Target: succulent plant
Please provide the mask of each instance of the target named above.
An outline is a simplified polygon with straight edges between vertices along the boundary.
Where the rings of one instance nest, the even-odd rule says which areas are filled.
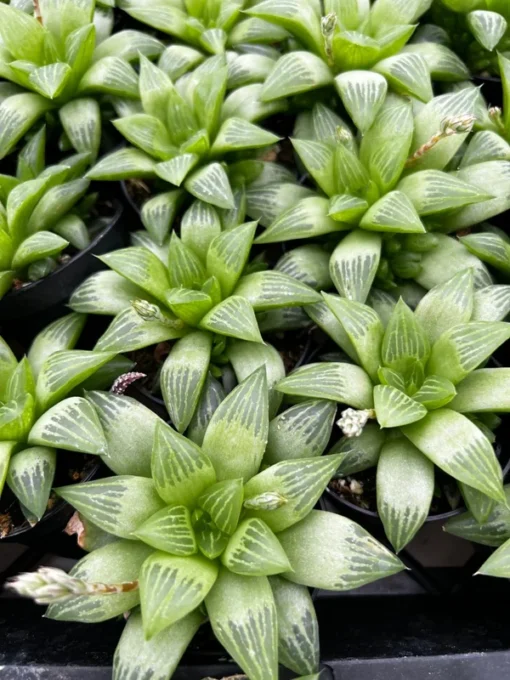
[[[24,515],[33,524],[40,520],[46,510],[57,464],[56,449],[106,455],[106,440],[98,418],[92,407],[80,394],[82,389],[103,389],[132,366],[130,361],[113,353],[85,351],[73,349],[79,338],[86,319],[85,315],[73,313],[57,320],[41,331],[35,338],[26,357],[18,362],[6,342],[0,338],[0,496],[6,482],[19,501]]]
[[[36,9],[34,16],[14,6],[0,4],[0,77],[20,87],[18,93],[4,99],[0,106],[0,159],[11,152],[17,143],[39,118],[51,110],[58,110],[59,119],[68,140],[76,151],[97,155],[101,138],[101,112],[97,97],[103,94],[124,98],[138,99],[137,74],[128,61],[138,58],[139,52],[153,57],[161,52],[163,45],[153,37],[137,31],[126,31],[110,36],[114,19],[95,11],[95,0],[39,0],[33,4]]]
[[[158,178],[175,187],[183,186],[185,191],[202,201],[223,209],[233,209],[235,205],[227,168],[223,162],[226,156],[269,147],[280,139],[275,135],[245,119],[229,112],[224,103],[227,79],[227,68],[224,54],[209,59],[174,84],[163,70],[142,57],[139,84],[143,112],[124,116],[114,121],[116,127],[133,146],[113,152],[102,159],[88,172],[91,179],[112,180],[139,178]]]
[[[331,335],[353,363],[325,362],[301,367],[276,385],[277,390],[287,395],[318,399],[330,399],[350,406],[338,423],[346,436],[332,451],[345,455],[339,467],[341,473],[357,472],[377,465],[377,505],[387,536],[398,552],[412,539],[428,515],[434,491],[434,464],[456,479],[469,509],[480,522],[486,521],[495,501],[504,501],[501,469],[491,443],[491,430],[499,421],[493,413],[509,411],[509,370],[501,368],[480,368],[500,345],[510,338],[510,324],[500,321],[508,312],[509,286],[492,286],[475,292],[472,269],[466,269],[443,284],[432,289],[422,298],[414,312],[401,300],[395,304],[385,328],[381,318],[373,308],[356,301],[324,293],[325,303],[334,317],[335,325],[330,325]],[[506,301],[500,308],[489,303],[501,294],[506,295]]]
[[[307,586],[336,590],[348,590],[400,571],[403,563],[355,523],[334,513],[312,510],[340,457],[318,456],[280,460],[261,469],[268,443],[269,429],[266,372],[262,366],[250,375],[223,400],[208,423],[201,448],[159,420],[154,427],[152,453],[145,443],[149,476],[124,475],[58,489],[57,493],[75,506],[82,517],[117,539],[90,553],[69,574],[42,571],[21,577],[12,585],[17,591],[50,605],[46,615],[57,620],[99,622],[131,611],[115,654],[113,677],[170,677],[200,624],[208,617],[214,633],[230,655],[252,680],[278,680],[278,661],[297,673],[314,677],[319,665],[319,645],[317,621]],[[104,414],[112,428],[125,398],[104,394]],[[284,444],[291,448],[292,436],[303,454],[300,426]]]
[[[480,104],[479,91],[468,88],[434,98],[414,114],[412,104],[401,96],[387,95],[384,85],[378,97],[369,98],[375,74],[368,73],[351,88],[352,98],[348,110],[362,136],[359,146],[348,125],[331,110],[319,103],[298,118],[292,142],[301,162],[316,182],[321,193],[301,193],[301,187],[266,185],[257,190],[248,191],[248,212],[268,228],[255,240],[258,244],[318,237],[350,231],[340,242],[331,257],[330,274],[339,291],[347,297],[364,302],[375,278],[394,286],[393,277],[420,279],[424,255],[445,241],[439,234],[465,229],[510,209],[510,164],[485,146],[481,146],[476,134],[465,149],[460,150],[472,129]]]
[[[90,153],[75,154],[49,166],[45,165],[45,130],[43,126],[28,142],[18,155],[16,176],[0,175],[0,298],[13,286],[38,280],[56,269],[59,256],[70,246],[77,250],[82,250],[90,244],[92,230],[100,225],[101,221],[94,223],[89,216],[97,200],[97,193],[87,193],[91,181],[83,177],[90,162]]]

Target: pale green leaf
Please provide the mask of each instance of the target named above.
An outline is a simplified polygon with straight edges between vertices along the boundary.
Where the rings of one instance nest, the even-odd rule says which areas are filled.
[[[396,388],[389,385],[377,385],[374,389],[374,406],[378,422],[384,428],[389,428],[398,427],[421,420],[427,413],[427,409],[423,405]]]
[[[220,208],[230,209],[234,207],[234,199],[228,178],[223,166],[219,163],[210,163],[197,171],[187,178],[185,182],[185,187],[191,194],[197,198]]]
[[[233,295],[217,305],[209,312],[204,316],[200,323],[200,327],[206,330],[237,339],[253,342],[263,342],[252,305],[243,297],[237,295]]]
[[[242,479],[230,479],[211,485],[198,499],[198,505],[210,515],[215,525],[223,532],[228,535],[231,535],[237,527],[243,504],[244,495]]]
[[[330,262],[330,271],[331,277],[340,295],[352,300],[364,303],[367,297],[378,269],[381,254],[382,240],[380,234],[370,233],[360,230],[354,230],[345,237],[333,251]]]
[[[333,83],[333,74],[325,62],[311,52],[295,51],[280,57],[267,77],[260,95],[262,101],[267,102],[327,86]]]
[[[85,315],[76,313],[72,313],[58,319],[44,328],[33,340],[28,353],[28,358],[33,372],[34,378],[37,378],[46,359],[52,354],[58,351],[73,349],[79,338],[84,326],[86,319]]]
[[[510,411],[510,369],[502,367],[500,368],[483,368],[472,372],[457,385],[457,394],[448,407],[460,413],[506,412]]]
[[[497,12],[480,10],[470,12],[467,16],[467,22],[476,40],[487,50],[492,51],[499,43],[505,34],[508,26],[507,22],[503,16]]]
[[[158,258],[152,253],[144,248],[136,247],[131,247],[114,251],[105,255],[100,256],[101,261],[119,274],[123,276],[133,283],[149,293],[159,300],[165,303],[165,292],[170,286],[167,270]]]
[[[351,70],[337,76],[334,82],[343,104],[359,130],[363,133],[367,132],[373,123],[377,114],[384,102],[388,87],[386,80],[382,75],[368,71]]]
[[[445,531],[461,538],[477,543],[494,547],[498,547],[510,539],[510,510],[507,504],[510,493],[510,488],[507,484],[504,488],[506,499],[506,503],[501,502],[495,503],[491,513],[482,525],[476,520],[471,512],[465,512],[449,519],[444,526]]]
[[[510,543],[507,541],[490,556],[484,563],[477,573],[481,575],[502,578],[508,578],[510,571]]]
[[[329,454],[338,454],[339,462],[337,475],[346,476],[360,472],[375,466],[379,458],[381,449],[385,442],[386,438],[385,432],[381,430],[378,424],[369,422],[365,426],[360,436],[351,438],[343,437],[330,449]]]
[[[425,233],[425,228],[421,221],[417,212],[409,198],[405,194],[400,191],[392,191],[381,198],[372,205],[364,215],[359,225],[364,229],[372,231],[398,233]]]
[[[157,549],[173,555],[182,556],[194,555],[197,551],[197,545],[188,508],[181,505],[175,505],[161,510],[140,525],[134,532],[136,538]]]
[[[12,456],[7,475],[7,483],[19,502],[33,514],[39,521],[42,517],[46,510],[56,468],[56,453],[54,449],[42,447],[27,448]]]
[[[320,301],[320,295],[310,287],[281,272],[273,271],[263,271],[242,276],[233,294],[246,298],[256,312],[286,306],[300,306]]]
[[[155,344],[184,336],[183,323],[179,320],[163,323],[159,321],[146,321],[141,318],[132,307],[128,307],[118,314],[104,333],[97,342],[94,351],[102,351],[127,352],[145,348]]]
[[[39,118],[52,108],[53,105],[51,101],[37,94],[27,93],[13,95],[4,99],[0,104],[0,159],[4,157],[11,152],[17,143],[30,129]],[[0,5],[0,8],[5,6]]]
[[[433,97],[433,91],[429,67],[424,56],[414,53],[401,53],[382,60],[374,66],[374,71],[384,76],[392,90],[402,95],[415,97],[424,102],[430,101]]]
[[[120,180],[140,178],[152,178],[156,176],[155,171],[156,161],[147,154],[135,148],[128,147],[111,153],[105,156],[94,165],[92,169],[88,171],[87,175],[90,179],[103,181]]]
[[[249,576],[269,576],[287,571],[290,567],[288,560],[276,536],[263,521],[257,518],[249,518],[241,522],[229,541],[224,552],[221,557],[222,564],[230,571],[237,574]]]
[[[430,346],[428,338],[419,320],[401,298],[395,307],[386,329],[382,346],[382,359],[384,366],[391,368],[399,372],[405,373],[415,360],[425,364],[430,354]],[[430,368],[429,373],[441,373]]]

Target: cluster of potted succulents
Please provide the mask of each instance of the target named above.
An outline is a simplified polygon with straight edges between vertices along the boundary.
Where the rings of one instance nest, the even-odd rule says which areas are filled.
[[[319,632],[310,587],[341,592],[404,570],[399,554],[431,517],[452,515],[444,527],[450,533],[497,549],[480,571],[490,576],[510,576],[510,518],[504,477],[508,454],[497,430],[510,406],[510,376],[501,347],[510,339],[510,239],[503,228],[510,205],[510,71],[508,2],[499,0],[287,0],[187,2],[159,0],[2,0],[0,12],[0,332],[0,541],[39,530],[56,511],[75,509],[71,527],[87,555],[69,572],[47,568],[17,577],[11,588],[49,607],[46,616],[61,621],[100,622],[126,615],[127,622],[113,661],[115,680],[170,679],[198,628],[208,620],[216,637],[250,680],[277,680],[279,662],[305,680],[319,679]],[[499,77],[501,109],[471,81],[488,73]],[[366,514],[383,527],[389,544],[376,541],[364,527]],[[323,493],[334,499],[336,512],[318,509]]]

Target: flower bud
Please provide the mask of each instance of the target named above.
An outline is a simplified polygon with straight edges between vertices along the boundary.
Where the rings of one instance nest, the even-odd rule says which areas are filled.
[[[243,502],[246,509],[261,510],[274,510],[280,508],[289,501],[278,492],[265,492]]]

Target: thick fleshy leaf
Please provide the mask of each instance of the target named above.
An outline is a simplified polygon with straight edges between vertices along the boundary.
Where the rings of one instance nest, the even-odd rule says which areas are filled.
[[[154,482],[150,479],[133,476],[121,475],[85,483],[66,486],[55,489],[58,495],[75,507],[81,514],[105,531],[121,538],[131,538],[134,531],[146,520],[164,507],[164,503],[157,494]],[[119,578],[116,573],[114,579]]]
[[[222,229],[221,221],[217,210],[211,205],[202,201],[196,200],[192,204],[186,211],[182,218],[180,228],[180,234],[183,244],[190,248],[203,260],[205,260],[209,247],[214,238],[220,234]]]
[[[120,540],[93,551],[78,562],[71,571],[70,575],[88,582],[99,583],[118,583],[130,583],[137,580],[142,564],[153,550],[142,543],[133,541]],[[88,595],[78,596],[50,606],[45,614],[47,618],[63,621],[76,621],[84,623],[95,623],[118,617],[139,603],[139,590],[134,587],[126,592],[95,595]]]
[[[190,326],[195,326],[200,323],[206,313],[211,309],[213,302],[210,296],[201,291],[192,290],[187,288],[171,288],[166,295],[167,305],[177,317]]]
[[[336,405],[333,401],[319,400],[311,400],[292,406],[284,411],[269,423],[269,429],[268,442],[264,458],[264,462],[270,465],[287,460],[313,457],[322,455],[330,438],[336,413]]]
[[[359,130],[364,133],[371,127],[379,110],[383,104],[388,88],[386,79],[380,74],[368,71],[351,70],[337,76],[334,82],[343,104]]]
[[[46,359],[52,354],[61,350],[71,350],[77,342],[85,323],[86,319],[85,315],[76,313],[72,313],[58,319],[44,328],[34,339],[31,345],[28,353],[28,357],[35,380],[37,378]]]
[[[457,385],[457,394],[448,407],[460,413],[506,412],[510,411],[510,368],[487,368],[476,370],[471,373]]]
[[[201,447],[204,435],[211,418],[213,414],[225,396],[225,391],[221,383],[217,380],[209,373],[206,379],[199,402],[187,431],[187,437]]]
[[[151,459],[155,428],[160,419],[150,410],[134,399],[126,396],[105,392],[94,391],[86,393],[86,398],[93,406],[99,418],[106,442],[106,452],[102,458],[105,463],[114,473],[147,477],[151,477]]]
[[[11,457],[15,451],[18,445],[18,443],[14,441],[0,442],[0,495],[2,494],[8,471]]]
[[[217,305],[209,312],[204,316],[200,323],[200,327],[206,330],[242,340],[263,343],[253,308],[249,301],[242,297],[237,295],[233,295]]]
[[[201,331],[187,335],[175,343],[168,357],[164,362],[160,376],[161,391],[172,422],[178,431],[182,433],[188,426],[195,411],[206,378],[210,360],[212,339],[210,334]]]
[[[415,360],[425,364],[430,354],[430,344],[421,324],[418,319],[401,298],[395,307],[386,329],[382,346],[382,357],[383,365],[405,374]],[[439,371],[429,370],[429,373],[436,373],[441,374]]]
[[[223,166],[219,163],[210,163],[197,171],[187,178],[185,182],[185,187],[191,194],[197,198],[220,208],[230,209],[234,207],[234,199],[228,178]]]
[[[140,575],[140,595],[142,616],[145,635],[148,640],[191,612],[199,606],[215,582],[218,574],[218,566],[213,562],[207,560],[200,556],[192,556],[184,557],[169,555],[162,552],[156,552],[144,562]]]
[[[382,448],[377,466],[377,506],[386,534],[397,553],[409,543],[424,523],[429,513],[434,491],[434,464],[404,437],[387,442]]]
[[[171,286],[176,287],[182,287],[194,289],[201,285],[207,277],[203,264],[200,259],[191,248],[185,246],[176,234],[172,233],[170,240],[168,263],[168,278]]]
[[[206,607],[214,633],[222,645],[252,680],[278,680],[278,658],[277,615],[273,596],[267,577],[261,576],[242,576],[221,568],[216,582],[206,599]]]
[[[233,117],[226,120],[222,125],[218,132],[211,149],[212,155],[222,155],[230,152],[248,149],[255,149],[273,145],[278,142],[280,138],[272,133],[241,118]]]
[[[342,516],[328,512],[312,511],[303,521],[278,535],[294,571],[285,573],[285,578],[295,583],[336,591],[350,590],[402,571],[404,567],[400,560],[356,523]]]
[[[118,314],[96,344],[94,351],[100,351],[127,352],[148,347],[154,344],[184,336],[183,323],[179,319],[165,323],[155,320],[147,321],[141,318],[133,308],[128,307]]]
[[[269,576],[287,571],[290,567],[288,560],[276,536],[262,520],[255,518],[243,520],[232,536],[221,558],[222,564],[230,571],[237,574],[252,576]]]
[[[152,253],[144,248],[136,247],[132,247],[114,251],[98,258],[112,269],[149,293],[159,300],[165,303],[165,292],[170,286],[167,271],[159,259]]]
[[[300,306],[320,301],[320,295],[310,287],[285,274],[275,271],[263,271],[247,275],[241,278],[237,287],[234,292],[236,296],[240,296],[248,300],[256,312],[286,306]]]
[[[331,277],[340,295],[352,300],[364,303],[368,295],[378,268],[381,254],[382,240],[380,234],[370,233],[360,230],[355,230],[346,236],[333,251],[330,262],[330,271]]]
[[[199,155],[192,153],[185,153],[163,162],[158,163],[155,167],[156,174],[162,179],[176,186],[180,186],[189,173],[197,164],[199,160]]]
[[[28,131],[38,119],[54,106],[51,101],[37,94],[27,93],[13,95],[4,99],[0,104],[0,159],[10,153],[17,143]]]
[[[141,212],[141,219],[144,226],[158,245],[162,245],[168,235],[178,208],[182,194],[180,191],[172,191],[158,194],[144,203]]]
[[[268,226],[284,212],[295,206],[297,202],[304,198],[310,197],[316,195],[309,188],[293,183],[288,179],[283,181],[273,180],[269,180],[260,185],[251,186],[246,192],[247,206],[247,214],[254,219],[257,219],[262,226]]]
[[[69,305],[74,311],[84,314],[91,313],[109,315],[116,315],[128,307],[132,300],[146,296],[143,290],[116,272],[110,270],[98,272],[92,275],[76,288],[70,298]]]
[[[28,233],[33,233],[44,230],[49,228],[61,219],[85,194],[91,182],[86,179],[77,179],[51,188],[45,193],[33,211],[28,221],[27,228]]]
[[[487,50],[492,51],[498,44],[503,37],[507,29],[508,25],[504,17],[498,12],[479,10],[470,12],[467,16],[467,22],[473,34],[478,42]]]
[[[35,383],[32,371],[28,360],[25,356],[19,363],[9,379],[8,389],[6,401],[15,400],[23,400],[27,394],[34,396],[35,394]]]
[[[30,74],[28,80],[32,88],[39,94],[50,99],[54,99],[61,94],[71,78],[72,70],[69,65],[61,62],[45,65],[34,69]]]
[[[404,427],[402,431],[410,441],[439,467],[460,481],[481,491],[496,500],[504,500],[502,486],[502,473],[493,449],[489,441],[477,426],[463,416],[450,409],[445,408],[431,412],[421,421]]]
[[[276,270],[288,275],[308,285],[318,291],[331,288],[332,282],[329,273],[329,265],[330,253],[320,246],[316,245],[308,244],[293,249],[285,253],[278,261],[275,266]]]
[[[138,539],[157,549],[173,555],[182,556],[194,555],[197,551],[197,545],[188,508],[180,504],[162,509],[152,516],[137,528],[134,534]]]
[[[328,215],[332,217],[335,221],[344,222],[348,224],[357,225],[362,217],[368,209],[369,205],[367,201],[361,198],[347,194],[340,194],[332,197],[329,206],[329,211]]]
[[[510,573],[510,543],[507,541],[490,556],[482,566],[477,573],[481,575],[503,578],[507,578]]]
[[[488,130],[476,132],[472,138],[463,156],[460,166],[462,168],[475,164],[495,160],[510,160],[510,145],[500,135],[492,131]]]
[[[32,447],[24,450],[12,456],[7,477],[7,484],[23,506],[39,520],[45,513],[52,485],[56,467],[56,453],[54,449],[43,447]]]
[[[432,81],[431,83],[430,72],[426,59],[421,55],[413,53],[401,53],[382,60],[374,66],[374,71],[384,76],[392,90],[402,95],[415,97],[424,102],[428,102],[433,96]]]
[[[156,175],[155,171],[156,161],[147,154],[137,149],[128,147],[104,156],[87,174],[88,178],[101,181],[122,180],[140,178],[154,178]]]
[[[266,372],[265,366],[261,366],[229,394],[213,414],[203,440],[203,451],[212,461],[219,481],[240,478],[248,480],[258,471],[267,444],[268,422],[268,398]],[[225,456],[224,441],[229,441],[229,457]]]
[[[288,395],[296,395],[310,398],[325,399],[347,404],[358,409],[368,409],[373,407],[372,390],[372,383],[367,373],[361,368],[352,364],[336,362],[323,362],[310,364],[299,368],[278,383],[276,389]]]
[[[493,233],[482,233],[470,234],[461,238],[461,242],[470,252],[506,275],[510,274],[510,245],[500,235]]]
[[[403,233],[423,233],[426,231],[413,205],[407,196],[400,191],[394,191],[385,195],[369,208],[361,220],[360,225],[363,229],[380,232]]]
[[[141,54],[149,58],[156,57],[162,52],[164,47],[162,43],[150,34],[140,31],[127,29],[114,34],[100,43],[94,52],[94,62],[107,56],[118,56],[129,62],[133,61]]]
[[[227,544],[229,539],[228,535],[224,533],[215,526],[213,522],[208,519],[206,515],[202,515],[200,519],[194,523],[194,529],[198,547],[200,552],[209,560],[216,560],[223,552]]]
[[[333,83],[333,74],[325,62],[321,58],[310,52],[296,51],[280,57],[266,79],[260,97],[263,102],[267,102],[327,86]]]
[[[224,298],[232,293],[247,262],[257,224],[256,222],[249,222],[217,235],[211,242],[207,254],[207,271],[219,280]]]
[[[466,506],[478,522],[482,524],[486,522],[491,513],[496,502],[478,490],[461,482],[458,482],[459,489],[466,505]]]
[[[241,479],[230,479],[212,485],[198,498],[198,505],[210,515],[215,525],[223,532],[228,535],[232,534],[237,526],[241,512],[244,497],[243,484]]]
[[[508,315],[510,311],[510,286],[504,285],[491,285],[476,291],[474,297],[473,306],[472,321],[503,321]]]
[[[234,90],[226,97],[221,110],[221,119],[225,120],[231,117],[239,117],[254,122],[265,119],[270,116],[288,110],[288,105],[285,99],[274,100],[270,102],[264,102],[260,98],[264,86],[260,83],[254,83],[252,84],[243,86]]]
[[[471,322],[464,324],[460,324],[443,333],[433,346],[428,365],[428,372],[448,378],[452,383],[457,384],[467,376],[492,354],[500,345],[510,338],[510,324],[499,322]]]
[[[452,534],[473,542],[494,547],[499,547],[510,538],[510,509],[504,502],[494,503],[494,505],[491,513],[484,523],[479,523],[474,517],[472,512],[466,512],[449,519],[444,526],[445,531]],[[504,487],[507,504],[510,496],[510,486],[507,485]]]
[[[212,484],[216,481],[216,474],[210,459],[207,454],[191,441],[176,432],[166,424],[159,422],[156,429],[152,459],[152,473],[156,489],[166,503],[184,505],[189,506]]]
[[[43,26],[33,17],[17,8],[14,6],[3,6],[0,10],[0,14],[2,29],[0,33],[2,40],[6,47],[15,59],[26,59],[37,63],[41,59],[44,47],[44,40],[45,38]]]
[[[16,269],[21,269],[38,260],[56,255],[66,248],[70,243],[53,232],[41,231],[31,236],[24,240],[14,254],[12,261],[12,267]]]
[[[418,391],[413,396],[414,400],[424,405],[427,410],[431,410],[442,407],[451,402],[456,394],[455,386],[447,379],[443,377],[434,375],[428,375],[425,379]]]
[[[469,78],[469,70],[462,60],[450,49],[445,45],[435,42],[424,41],[406,45],[402,52],[417,54],[424,58],[433,81],[457,82],[465,80]],[[421,26],[422,29],[429,28],[431,24]],[[416,31],[412,39],[416,40]]]
[[[117,129],[129,142],[154,158],[165,160],[170,157],[175,151],[170,139],[168,131],[162,121],[157,117],[142,113],[126,116],[115,120],[114,124]],[[160,171],[160,166],[165,164],[158,164],[154,167],[156,174],[166,179],[165,173]]]
[[[339,464],[337,472],[338,475],[345,476],[357,473],[375,466],[379,458],[380,452],[385,442],[386,436],[385,432],[381,430],[378,424],[369,422],[364,428],[360,436],[350,438],[344,437],[335,444],[329,452],[331,454],[339,454]]]
[[[79,85],[78,93],[101,93],[134,99],[139,98],[138,79],[137,74],[133,68],[128,62],[117,56],[109,56],[101,59],[92,65],[82,78]]]
[[[276,533],[284,530],[305,518],[315,505],[338,467],[340,456],[330,455],[313,458],[306,458],[278,463],[264,470],[251,479],[245,486],[245,508],[247,508],[247,516],[261,519]],[[252,501],[267,493],[276,494],[287,501],[278,507],[269,509],[259,508],[252,508],[247,501]]]
[[[374,389],[374,406],[379,424],[384,428],[391,428],[398,427],[421,420],[427,413],[427,409],[423,405],[396,388],[389,385],[377,385]]]
[[[93,407],[83,397],[71,397],[56,404],[42,415],[35,423],[30,431],[28,440],[30,444],[86,453],[107,455],[107,443],[98,417]]]

